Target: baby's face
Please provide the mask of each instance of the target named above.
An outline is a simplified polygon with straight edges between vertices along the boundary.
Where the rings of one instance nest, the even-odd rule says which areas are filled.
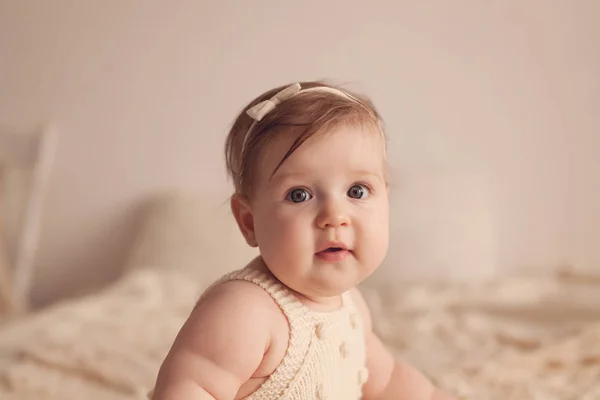
[[[255,236],[263,259],[275,276],[292,289],[309,297],[325,297],[338,295],[359,283],[374,271],[384,259],[388,247],[389,233],[389,210],[383,139],[380,134],[355,127],[343,127],[334,132],[310,138],[287,159],[272,177],[272,173],[297,136],[287,133],[268,145],[262,152],[252,203]]]

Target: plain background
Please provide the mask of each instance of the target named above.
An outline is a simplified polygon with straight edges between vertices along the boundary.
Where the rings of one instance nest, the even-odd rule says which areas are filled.
[[[417,276],[479,279],[522,268],[552,268],[563,264],[600,269],[600,66],[600,3],[593,0],[479,2],[475,1],[268,1],[32,0],[0,0],[0,122],[26,128],[48,120],[60,129],[61,140],[45,211],[34,298],[40,304],[110,281],[117,275],[140,220],[140,206],[150,195],[171,190],[195,194],[215,207],[231,193],[225,174],[222,151],[227,128],[245,103],[269,87],[300,80],[323,78],[369,95],[385,118],[390,142],[389,157],[392,168],[392,247],[378,278],[391,280]]]

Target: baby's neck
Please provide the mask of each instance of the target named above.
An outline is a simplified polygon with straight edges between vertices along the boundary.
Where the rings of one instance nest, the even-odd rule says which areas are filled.
[[[343,303],[342,296],[340,295],[335,296],[331,297],[325,297],[314,299],[292,290],[288,288],[298,299],[298,300],[308,308],[314,311],[321,312],[328,312],[337,310],[342,307]]]
[[[286,287],[302,304],[311,310],[319,312],[328,312],[337,310],[343,306],[343,300],[341,295],[326,297],[309,296],[298,292],[287,286]],[[261,258],[259,256],[249,264],[254,269],[255,269],[267,274],[278,281],[283,284],[282,282],[278,280],[268,268]]]

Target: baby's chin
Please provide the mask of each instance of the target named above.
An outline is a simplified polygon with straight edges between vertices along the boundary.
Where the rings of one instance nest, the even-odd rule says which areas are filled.
[[[349,273],[348,276],[324,277],[318,277],[306,285],[305,291],[309,291],[316,295],[326,297],[331,297],[341,295],[354,287],[362,281],[362,280],[358,274],[353,274]]]
[[[306,265],[305,268],[279,269],[271,269],[271,272],[284,284],[297,293],[310,297],[329,297],[338,296],[353,288],[365,279],[371,274],[370,269],[356,261],[337,264],[328,264],[322,265],[318,264]]]

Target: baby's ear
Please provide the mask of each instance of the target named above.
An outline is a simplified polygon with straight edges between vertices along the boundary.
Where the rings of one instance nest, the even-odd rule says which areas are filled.
[[[251,205],[247,197],[240,194],[234,194],[231,199],[231,209],[240,230],[248,244],[252,247],[257,247],[258,245],[256,239],[254,227],[254,220]]]

